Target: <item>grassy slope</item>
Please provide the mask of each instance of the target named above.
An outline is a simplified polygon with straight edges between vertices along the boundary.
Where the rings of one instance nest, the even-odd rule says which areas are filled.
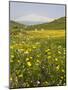
[[[14,21],[10,21],[10,30],[13,31],[18,31],[19,30],[20,32],[20,29],[24,29],[25,27],[25,25],[24,24],[20,24],[20,23]]]
[[[42,29],[42,28],[46,30],[47,28],[49,30],[54,29],[58,30],[63,29],[65,29],[65,21],[66,23],[65,17],[63,17],[58,19],[57,19],[49,23],[40,24],[38,25],[33,25],[28,28],[28,29],[32,29],[33,27],[33,29],[37,28],[38,29]]]
[[[60,38],[57,33],[56,36],[56,37],[51,37],[52,36],[56,35],[54,34],[53,34],[54,32],[59,33],[59,34],[64,36],[64,34],[61,34],[64,30],[59,30],[59,32],[56,30],[54,30],[50,32],[50,30],[45,30],[47,31],[35,31],[37,32],[31,31],[27,31],[26,33],[22,33],[20,32],[15,35],[11,35],[10,46],[10,53],[11,51],[10,56],[10,88],[17,88],[34,87],[39,87],[44,86],[42,87],[51,86],[58,86],[65,85],[66,83],[66,72],[65,68],[66,70],[65,55],[65,38],[63,37],[61,37]],[[49,38],[45,38],[48,37],[45,35],[47,35],[51,36]],[[57,36],[58,36],[58,38],[56,38]]]
[[[61,17],[61,18],[55,20],[49,23],[37,24],[39,25],[26,26],[22,24],[16,23],[18,22],[10,21],[10,29],[18,29],[21,30],[19,29],[26,30],[36,30],[34,29],[42,30],[40,29],[49,30],[53,30],[51,29],[56,30],[65,29],[65,24],[66,22],[65,17]],[[25,27],[26,27],[26,28],[25,29]]]
[[[49,31],[51,30],[42,31],[29,31],[23,32],[24,28],[24,27],[25,26],[21,27],[20,26],[17,22],[16,24],[15,23],[12,25],[13,27],[13,25],[17,25],[17,27],[15,26],[13,28],[11,31],[13,31],[11,35],[10,33],[10,53],[11,51],[10,56],[10,88],[16,88],[29,87],[33,87],[44,86],[42,87],[49,86],[57,86],[66,85],[66,67],[65,54],[66,56],[65,47],[65,31],[60,29],[59,31],[57,30],[59,29],[55,30],[52,28],[51,27],[49,28],[54,30]],[[28,29],[31,30],[36,28],[36,26],[35,26],[34,28]],[[50,24],[55,23],[58,21],[55,21]],[[65,21],[61,19],[61,23],[63,21]],[[40,26],[40,30],[42,26],[38,25]],[[22,31],[19,30],[22,28],[22,30]],[[15,31],[16,29],[16,33]],[[18,34],[17,32],[18,30]],[[49,38],[46,38],[47,37]],[[18,26],[19,25],[19,27]]]

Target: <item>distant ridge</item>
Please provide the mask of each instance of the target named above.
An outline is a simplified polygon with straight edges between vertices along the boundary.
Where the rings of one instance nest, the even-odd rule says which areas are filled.
[[[17,22],[13,21],[10,21],[10,29],[16,29],[29,30],[35,30],[35,29],[39,30],[43,29],[44,30],[52,30],[52,29],[56,30],[65,29],[66,21],[66,17],[63,17],[56,19],[53,21],[48,23],[44,23],[40,24],[27,26],[28,25],[21,24]],[[26,27],[26,28],[25,29],[25,27]]]
[[[65,29],[66,18],[65,17],[61,17],[61,18],[56,19],[53,21],[49,23],[45,23],[36,25],[32,25],[32,26],[28,28],[32,28],[35,29],[35,28],[39,30],[40,29],[45,29],[43,30],[49,29],[47,30],[53,29],[57,29],[57,30],[61,29]]]
[[[20,28],[22,28],[26,25],[22,24],[21,24],[17,22],[11,20],[9,23],[10,24],[10,28],[14,29],[13,28],[15,29]]]

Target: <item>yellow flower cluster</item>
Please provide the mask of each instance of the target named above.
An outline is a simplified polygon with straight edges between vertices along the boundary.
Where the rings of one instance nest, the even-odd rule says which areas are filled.
[[[33,57],[30,57],[31,60]]]
[[[59,64],[56,68],[57,72],[58,71],[60,67]]]
[[[20,63],[20,60],[17,60],[18,63]]]
[[[52,58],[50,57],[52,56],[47,56],[48,59]]]
[[[14,58],[14,55],[11,55],[11,58]]]
[[[12,77],[10,77],[11,82],[12,81]]]
[[[52,52],[47,52],[48,55],[52,54],[50,53]]]
[[[26,58],[26,61],[30,60],[28,59],[30,58]]]
[[[23,75],[21,74],[17,77],[23,77]]]
[[[10,49],[13,49],[14,47],[15,46],[10,46]]]
[[[58,50],[58,54],[61,54],[60,50],[59,52]]]
[[[65,77],[62,76],[59,78],[63,79]]]
[[[30,68],[32,66],[31,62],[27,62],[27,64]]]
[[[51,49],[47,49],[46,51],[45,49],[45,52],[49,52],[50,50]]]
[[[29,54],[29,51],[27,50],[23,53],[25,54]]]
[[[33,49],[36,49],[36,47],[37,46],[33,45]]]
[[[55,58],[55,61],[58,61],[58,58]]]

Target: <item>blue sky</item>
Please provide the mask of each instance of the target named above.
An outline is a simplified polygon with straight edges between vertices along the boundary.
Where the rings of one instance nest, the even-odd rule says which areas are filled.
[[[61,5],[49,4],[44,4],[32,3],[28,3],[14,2],[10,2],[10,20],[21,21],[33,21],[37,22],[35,21],[41,22],[39,21],[44,22],[52,21],[53,19],[65,16],[65,5]]]

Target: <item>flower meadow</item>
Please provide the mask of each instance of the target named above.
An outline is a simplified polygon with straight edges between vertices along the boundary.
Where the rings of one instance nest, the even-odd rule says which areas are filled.
[[[48,30],[44,31],[15,31],[11,33],[10,34],[10,88],[24,88],[35,87],[39,87],[56,86],[61,86],[66,85],[66,47],[65,34],[64,30]]]

